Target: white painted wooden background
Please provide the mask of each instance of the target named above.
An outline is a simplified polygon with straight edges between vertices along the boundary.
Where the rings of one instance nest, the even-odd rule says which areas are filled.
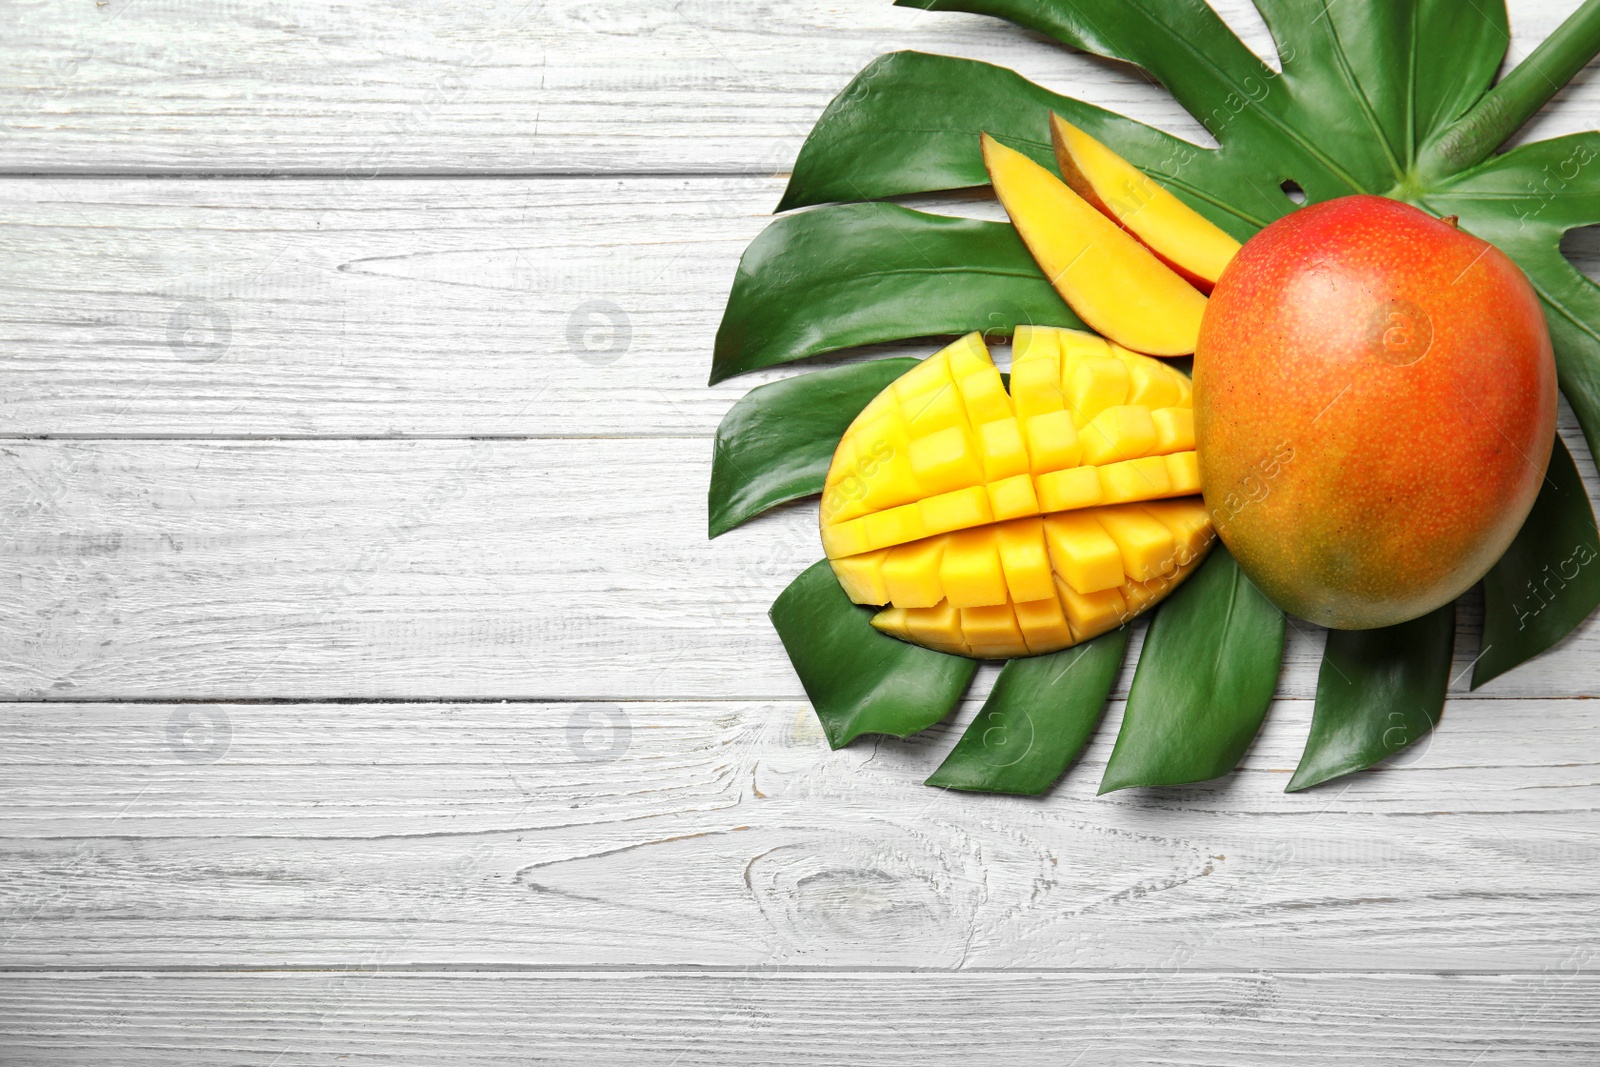
[[[1204,140],[1157,86],[988,19],[895,9],[884,0],[451,0],[338,3],[281,0],[9,0],[0,10],[0,995],[0,1064],[616,1063],[621,1064],[1592,1064],[1600,1060],[1600,836],[1600,625],[1471,696],[1459,677],[1440,733],[1396,762],[1302,795],[1282,793],[1307,728],[1322,635],[1300,627],[1269,724],[1237,775],[1199,787],[1093,796],[1121,706],[1069,780],[1044,800],[964,796],[921,787],[993,679],[986,669],[958,720],[919,737],[829,752],[763,613],[778,591],[819,553],[809,508],[790,508],[708,544],[703,509],[712,431],[731,401],[775,371],[705,389],[712,337],[741,249],[763,226],[808,126],[855,71],[880,52],[907,46],[1004,62],[1045,83]],[[1591,67],[1523,137],[1595,128],[1600,78]],[[1515,60],[1576,7],[1576,0],[1513,0]],[[1221,6],[1258,48],[1265,33],[1241,0]],[[1456,657],[1464,672],[1479,640],[1469,604]],[[1594,273],[1600,240],[1571,245]],[[940,203],[993,216],[976,195]]]

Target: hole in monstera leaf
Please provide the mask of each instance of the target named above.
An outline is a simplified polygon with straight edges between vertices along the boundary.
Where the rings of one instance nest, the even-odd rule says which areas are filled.
[[[1306,194],[1301,186],[1293,180],[1285,180],[1279,185],[1290,200],[1297,204],[1304,204],[1307,200]]]
[[[1563,254],[1574,266],[1592,280],[1600,284],[1600,226],[1587,226],[1573,229],[1564,234],[1560,247]]]

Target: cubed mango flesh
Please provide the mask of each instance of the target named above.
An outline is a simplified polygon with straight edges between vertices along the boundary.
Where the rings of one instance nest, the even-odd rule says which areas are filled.
[[[855,604],[880,605],[888,603],[895,599],[892,591],[885,578],[883,564],[892,550],[884,550],[839,558],[833,561],[833,569],[843,589]]]
[[[1039,519],[1022,519],[996,525],[994,529],[1009,596],[1014,601],[1032,601],[1052,596],[1054,590],[1051,563],[1045,540],[1043,522]]]
[[[998,522],[1016,518],[1041,514],[1041,509],[1032,478],[1025,473],[988,484],[987,491],[994,520]]]
[[[1029,464],[1033,474],[1044,474],[1078,466],[1083,456],[1083,448],[1071,413],[1065,410],[1057,410],[1052,412],[1036,414],[1022,420]]]
[[[962,608],[998,605],[1007,600],[1007,588],[995,537],[987,530],[966,530],[948,536],[940,563],[939,574],[947,600],[954,606]]]
[[[945,598],[940,580],[940,568],[945,542],[943,537],[932,537],[885,550],[888,554],[881,566],[882,577],[888,596],[877,603],[890,603],[909,608],[932,607]]]
[[[1050,516],[1043,521],[1053,569],[1072,588],[1081,593],[1093,593],[1120,586],[1126,581],[1120,548],[1099,522],[1092,511],[1079,511]]]
[[[1052,595],[1038,600],[1018,602],[1013,605],[1016,620],[1031,654],[1041,654],[1067,647],[1073,643],[1071,631],[1060,600],[1052,591]]]
[[[1175,570],[1174,554],[1175,546],[1172,529],[1137,506],[1125,505],[1098,509],[1095,517],[1118,547],[1124,573],[1134,581],[1144,582]]]
[[[983,483],[985,478],[983,454],[979,450],[965,424],[913,439],[910,444],[910,470],[916,484],[923,486],[927,495],[936,495]]]
[[[1030,451],[1024,443],[1022,432],[1016,419],[1005,419],[983,424],[979,428],[979,444],[985,480],[990,483],[1030,472]]]
[[[1157,431],[1149,408],[1123,404],[1109,408],[1096,415],[1081,433],[1083,463],[1097,466],[1114,462],[1139,458],[1149,454],[1157,443]]]
[[[1024,419],[1037,415],[1063,411],[1066,405],[1060,382],[1059,357],[1046,356],[1037,356],[1022,363],[1014,363],[1011,373],[1011,390],[1017,417]]]
[[[824,547],[846,592],[856,603],[883,605],[873,625],[906,640],[961,655],[996,658],[1051,652],[1116,628],[1167,593],[1202,561],[1214,537],[1200,498],[1188,378],[1169,367],[1083,332],[1032,326],[1018,329],[1009,394],[979,336],[971,334],[919,364],[870,403],[842,438],[824,484],[822,527]]]
[[[1108,355],[1084,357],[1065,365],[1063,369],[1063,392],[1068,407],[1080,427],[1086,425],[1105,409],[1121,405],[1127,401],[1131,375],[1125,363]]]

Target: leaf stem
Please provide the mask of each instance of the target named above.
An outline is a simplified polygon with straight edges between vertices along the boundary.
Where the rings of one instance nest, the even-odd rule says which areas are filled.
[[[1483,161],[1543,107],[1569,81],[1600,51],[1600,0],[1587,0],[1544,41],[1494,86],[1469,111],[1425,146],[1416,165],[1415,178],[1423,188]]]

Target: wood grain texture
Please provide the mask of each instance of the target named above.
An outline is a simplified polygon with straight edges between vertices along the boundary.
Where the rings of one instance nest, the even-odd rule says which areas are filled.
[[[1206,134],[1160,89],[1134,71],[1072,53],[992,18],[893,7],[885,0],[734,3],[710,0],[665,4],[635,0],[598,7],[576,0],[438,0],[421,6],[396,0],[338,6],[310,0],[231,0],[223,6],[191,0],[110,0],[92,5],[19,0],[7,4],[0,27],[11,63],[0,97],[0,167],[16,171],[308,171],[358,174],[429,171],[778,173],[787,170],[813,121],[859,69],[880,53],[905,48],[962,55],[1007,65],[1049,86],[1204,142]],[[1513,60],[1528,53],[1577,5],[1578,0],[1512,0]],[[1595,127],[1600,101],[1579,89],[1569,92],[1527,135],[1542,137]],[[1270,39],[1248,0],[1217,0],[1216,5],[1262,55],[1273,56]]]
[[[765,226],[781,184],[764,178],[581,180],[10,180],[0,235],[0,396],[0,434],[57,434],[541,436],[645,434],[710,436],[725,410],[748,389],[782,371],[706,388],[717,321],[744,246]]]
[[[1600,1031],[1592,1005],[1600,984],[1577,967],[1523,977],[1329,974],[933,975],[875,974],[459,974],[101,975],[12,977],[0,985],[0,1055],[18,1064],[236,1064],[242,1067],[285,1067],[332,1062],[399,1064],[446,1062],[463,1065],[624,1063],[658,1067],[680,1064],[891,1065],[968,1067],[971,1063],[1078,1064],[1096,1067],[1245,1067],[1286,1064],[1590,1064],[1600,1052]]]
[[[1540,971],[1595,949],[1595,768],[1600,762],[1597,702],[1466,699],[1451,704],[1443,731],[1393,762],[1303,795],[1282,793],[1309,725],[1309,701],[1280,701],[1239,774],[1209,785],[1094,796],[1122,710],[1116,705],[1080,765],[1044,800],[950,793],[919,786],[978,708],[970,701],[951,724],[904,742],[884,740],[830,753],[804,702],[501,704],[8,705],[0,728],[0,935],[7,967],[526,966],[1220,969]]]
[[[465,436],[710,435],[729,406],[752,387],[795,372],[777,368],[705,387],[716,327],[743,248],[767,224],[782,183],[767,177],[585,180],[9,180],[0,235],[0,435],[354,435]],[[923,201],[937,211],[1000,218],[999,206],[985,193]],[[1600,235],[1584,233],[1568,244],[1574,260],[1600,278]],[[937,346],[926,341],[900,350],[924,356]]]
[[[786,508],[710,542],[705,537],[705,489],[711,442],[688,438],[464,441],[0,441],[0,513],[7,549],[0,586],[0,698],[712,698],[799,698],[802,692],[765,614],[778,591],[819,556],[813,504]],[[1600,693],[1600,624],[1592,620],[1536,664],[1499,677],[1481,692],[1492,695],[1572,697]],[[1292,625],[1280,695],[1312,696],[1321,653],[1321,631],[1297,621]],[[1476,653],[1479,625],[1469,604],[1452,676],[1458,690]],[[1582,465],[1593,493],[1593,464]]]
[[[1454,695],[1440,730],[1392,762],[1306,794],[1283,794],[1310,720],[1321,633],[1292,629],[1282,695],[1239,773],[1209,785],[1093,796],[1122,712],[1120,699],[1069,779],[1043,800],[951,794],[919,785],[977,711],[991,668],[952,721],[918,736],[829,752],[764,614],[775,593],[818,554],[812,508],[792,507],[707,543],[703,509],[712,430],[734,399],[780,370],[703,387],[715,326],[742,248],[765,224],[804,134],[829,100],[876,53],[909,47],[981,58],[1207,144],[1204,131],[1137,72],[1068,52],[989,18],[898,9],[883,0],[770,4],[451,0],[330,5],[303,0],[112,0],[91,5],[14,0],[0,14],[8,76],[0,95],[0,833],[0,1062],[23,1064],[325,1063],[940,1064],[1594,1063],[1600,1043],[1594,978],[1600,701],[1600,624],[1474,696]],[[1600,125],[1593,70],[1518,136],[1524,141]],[[1579,0],[1512,0],[1513,60],[1527,54]],[[1270,49],[1248,0],[1216,0],[1254,48]],[[998,217],[987,193],[919,200],[935,210]],[[1469,601],[1453,673],[1460,691],[1479,639]],[[1600,233],[1571,237],[1569,254],[1600,275]]]
[[[314,170],[364,174],[415,171],[603,172],[608,171],[776,172],[787,168],[816,115],[859,69],[881,52],[910,47],[1002,61],[1100,99],[1183,122],[1177,106],[1131,71],[1108,69],[982,17],[897,9],[882,0],[793,4],[690,0],[676,5],[629,2],[597,7],[574,0],[445,0],[420,7],[397,0],[346,6],[303,0],[238,0],[227,5],[114,0],[102,6],[55,5],[42,0],[8,5],[5,36],[22,63],[0,99],[6,118],[0,159],[7,168],[27,170],[130,169]],[[1529,37],[1547,32],[1542,19],[1528,19]]]

